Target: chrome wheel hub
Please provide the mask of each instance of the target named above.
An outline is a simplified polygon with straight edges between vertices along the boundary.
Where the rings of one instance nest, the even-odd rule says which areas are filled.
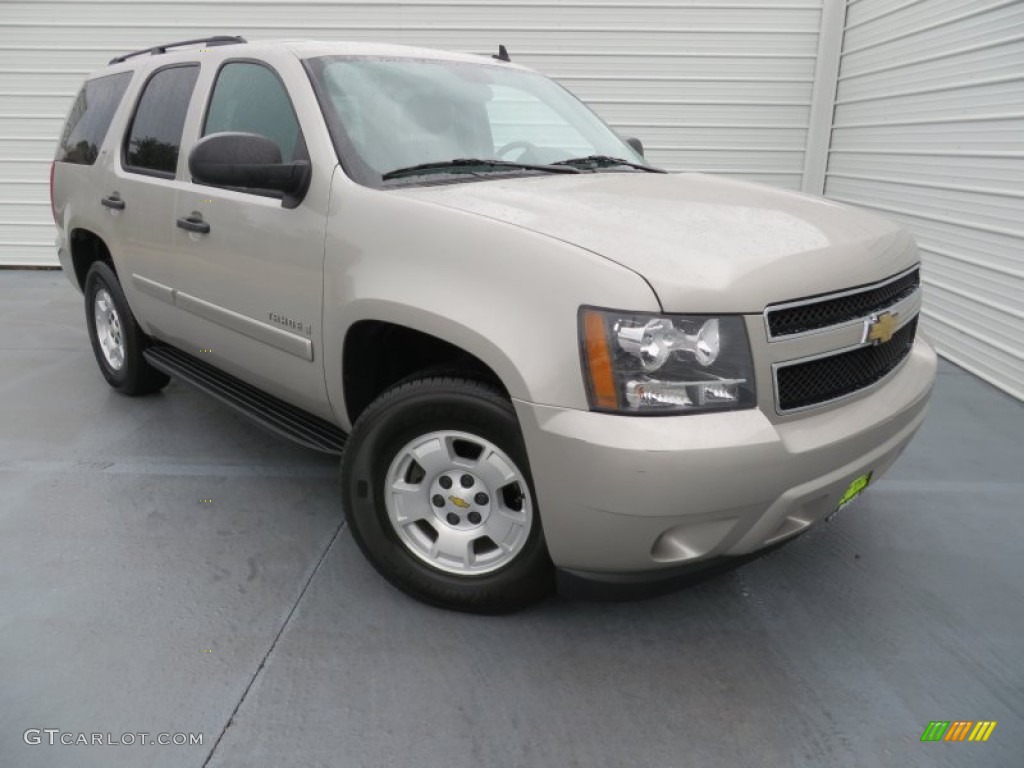
[[[94,296],[94,316],[97,339],[107,364],[114,370],[119,370],[124,366],[125,351],[121,320],[108,291],[104,288],[100,288]]]
[[[423,435],[407,443],[395,456],[386,475],[385,504],[392,527],[406,548],[419,559],[437,569],[459,575],[479,575],[492,572],[508,564],[520,553],[528,538],[533,522],[533,507],[525,477],[509,456],[490,441],[468,433],[453,431],[439,431]]]

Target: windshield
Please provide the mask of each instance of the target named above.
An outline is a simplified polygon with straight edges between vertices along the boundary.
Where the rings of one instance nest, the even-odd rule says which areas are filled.
[[[386,186],[385,175],[395,183],[423,183],[480,178],[485,175],[544,173],[542,166],[579,157],[605,156],[647,166],[645,160],[574,96],[547,77],[498,64],[492,65],[449,61],[341,56],[313,58],[306,62],[343,167],[358,182],[373,186]],[[466,164],[467,159],[510,161],[500,165]],[[603,165],[599,170],[631,170]],[[431,166],[407,172],[415,166]]]

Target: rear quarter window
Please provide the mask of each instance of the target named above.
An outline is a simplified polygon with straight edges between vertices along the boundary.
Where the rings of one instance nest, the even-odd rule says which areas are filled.
[[[86,82],[78,94],[65,123],[55,158],[56,161],[90,165],[95,162],[115,112],[131,80],[132,72],[124,72],[95,78]]]

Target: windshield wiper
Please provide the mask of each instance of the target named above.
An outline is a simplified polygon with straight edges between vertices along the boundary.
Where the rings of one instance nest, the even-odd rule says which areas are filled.
[[[573,167],[592,166],[595,168],[603,168],[615,166],[625,166],[653,173],[667,173],[664,170],[618,158],[606,155],[591,155],[583,157],[569,159],[556,162],[552,165]]]
[[[442,171],[449,168],[475,167],[487,169],[504,169],[535,170],[556,173],[580,173],[579,169],[564,165],[533,164],[493,159],[460,158],[450,160],[429,162],[392,170],[381,175],[384,181],[407,176],[417,175],[424,172],[437,171]]]

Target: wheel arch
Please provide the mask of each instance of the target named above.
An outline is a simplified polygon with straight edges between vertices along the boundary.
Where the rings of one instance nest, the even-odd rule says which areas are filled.
[[[350,424],[354,423],[365,408],[380,394],[391,386],[420,372],[434,371],[455,372],[493,383],[509,398],[525,391],[525,385],[512,362],[497,348],[471,330],[448,319],[429,316],[403,322],[394,319],[384,320],[377,317],[362,318],[352,323],[346,332],[342,349],[342,394],[345,412]]]
[[[104,240],[90,229],[83,227],[78,227],[71,230],[69,236],[69,244],[75,279],[80,289],[84,289],[85,279],[92,264],[98,261],[104,261],[117,275],[117,271],[109,248]]]

